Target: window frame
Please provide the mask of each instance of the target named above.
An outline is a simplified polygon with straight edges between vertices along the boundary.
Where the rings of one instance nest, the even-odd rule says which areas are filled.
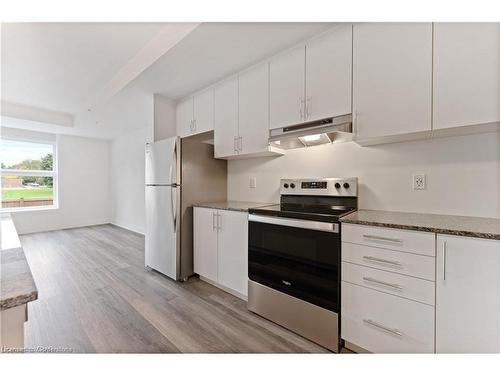
[[[20,207],[12,207],[4,208],[2,203],[1,210],[2,213],[9,213],[34,211],[53,210],[59,208],[59,196],[58,173],[58,136],[54,141],[30,139],[21,137],[6,137],[2,136],[2,139],[19,142],[51,145],[53,152],[53,167],[52,171],[42,170],[38,170],[0,169],[0,173],[2,177],[5,175],[43,177],[52,177],[53,189],[53,205]]]

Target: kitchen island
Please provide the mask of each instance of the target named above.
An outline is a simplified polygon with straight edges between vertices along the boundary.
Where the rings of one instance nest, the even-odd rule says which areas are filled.
[[[3,214],[1,220],[0,283],[0,316],[1,321],[0,330],[0,347],[2,352],[17,351],[24,347],[24,324],[27,319],[27,304],[32,301],[38,299],[38,292],[32,274],[21,245],[13,222],[10,216]]]

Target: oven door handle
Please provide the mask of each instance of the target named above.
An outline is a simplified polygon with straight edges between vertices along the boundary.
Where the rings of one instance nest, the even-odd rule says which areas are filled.
[[[256,222],[277,225],[306,229],[329,232],[335,233],[339,233],[339,223],[333,223],[313,221],[296,219],[283,218],[279,217],[261,216],[262,215],[249,214],[248,219],[251,222]]]

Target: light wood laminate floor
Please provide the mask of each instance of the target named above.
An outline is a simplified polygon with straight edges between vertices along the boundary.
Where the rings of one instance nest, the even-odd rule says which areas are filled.
[[[144,236],[111,225],[102,225],[89,227],[23,235],[21,240],[39,291],[39,299],[29,304],[29,319],[25,326],[25,347],[38,347],[67,348],[74,352],[125,353],[277,353],[328,352],[321,347],[248,311],[245,302],[196,278],[192,278],[184,283],[178,283],[144,267]]]

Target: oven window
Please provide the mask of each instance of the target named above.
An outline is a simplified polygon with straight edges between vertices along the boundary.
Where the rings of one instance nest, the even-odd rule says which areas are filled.
[[[256,222],[249,222],[249,278],[254,281],[296,297],[334,311],[338,312],[340,272],[340,247],[339,234]]]

